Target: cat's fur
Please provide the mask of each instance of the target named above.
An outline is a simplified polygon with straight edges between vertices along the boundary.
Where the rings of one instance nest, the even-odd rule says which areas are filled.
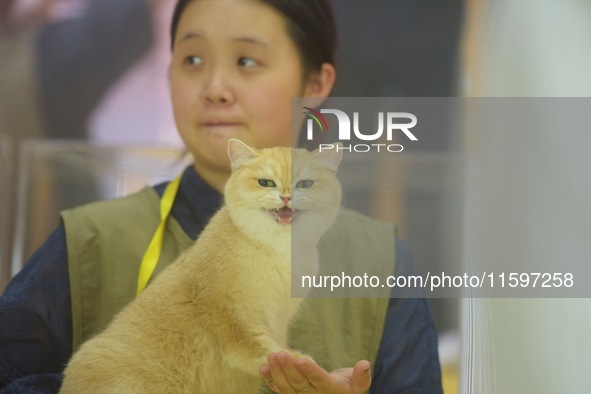
[[[297,269],[308,274],[316,274],[318,262],[316,248],[318,240],[336,218],[342,192],[334,174],[342,155],[334,152],[308,152],[301,149],[277,148],[254,150],[237,140],[230,140],[228,149],[233,170],[225,189],[225,204],[211,220],[195,244],[160,274],[139,297],[121,311],[106,330],[83,345],[68,364],[61,393],[205,393],[209,394],[258,393],[261,385],[258,370],[264,364],[268,353],[287,350],[297,357],[303,356],[294,350],[287,349],[287,329],[302,300],[291,298],[291,260]],[[290,218],[272,211],[284,207],[285,196],[292,196],[287,205],[295,209],[292,223]],[[314,180],[310,188],[295,187],[302,180]],[[262,179],[273,181],[277,187],[263,187],[258,183]],[[297,241],[292,254],[292,231],[302,235]]]

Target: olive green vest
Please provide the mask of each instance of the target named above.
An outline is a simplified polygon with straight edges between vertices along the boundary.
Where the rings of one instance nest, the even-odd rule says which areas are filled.
[[[63,212],[62,216],[66,230],[72,305],[73,335],[73,349],[108,325],[114,315],[135,297],[139,267],[144,253],[159,223],[159,197],[151,187],[125,198],[96,203]],[[309,354],[322,366],[328,370],[352,365],[361,359],[375,360],[380,344],[389,298],[311,298],[306,300],[290,332],[290,345]],[[347,211],[338,218],[336,229],[346,229],[347,239],[330,230],[324,237],[319,248],[321,266],[330,261],[353,261],[349,266],[361,272],[368,267],[368,261],[380,262],[371,271],[384,277],[394,272],[394,226],[373,220],[353,212]],[[154,275],[159,273],[193,242],[183,231],[177,221],[169,216],[164,236],[162,253]]]

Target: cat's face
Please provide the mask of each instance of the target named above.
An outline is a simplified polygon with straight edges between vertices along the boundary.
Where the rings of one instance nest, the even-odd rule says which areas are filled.
[[[295,231],[303,231],[319,237],[333,222],[340,206],[341,189],[335,173],[342,154],[333,151],[321,152],[309,152],[303,149],[294,149],[281,147],[259,150],[255,150],[236,140],[229,140],[229,154],[232,164],[233,172],[225,188],[226,205],[234,221],[248,231],[273,234]]]

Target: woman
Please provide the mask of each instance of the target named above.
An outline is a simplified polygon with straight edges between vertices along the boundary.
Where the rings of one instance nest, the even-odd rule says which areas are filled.
[[[172,26],[172,63],[170,69],[172,103],[179,132],[195,163],[184,172],[170,215],[170,221],[194,240],[221,203],[221,190],[229,174],[229,162],[225,153],[227,138],[235,137],[259,148],[291,144],[291,97],[325,97],[330,94],[336,75],[333,63],[336,32],[328,2],[321,0],[180,0],[175,10]],[[60,383],[60,373],[72,352],[83,340],[101,328],[135,291],[131,284],[137,277],[137,267],[159,220],[158,211],[143,207],[136,196],[120,201],[96,204],[64,213],[64,222],[8,287],[0,302],[0,386],[11,393],[45,387],[56,391]],[[424,299],[385,300],[382,321],[373,316],[365,320],[381,322],[373,359],[332,366],[341,368],[329,373],[314,363],[294,360],[285,353],[269,354],[268,365],[261,367],[261,375],[273,391],[284,393],[364,393],[369,387],[373,393],[441,392],[440,373],[436,350],[436,333],[427,303]],[[335,330],[327,359],[350,360],[335,356],[351,346],[350,339]],[[396,241],[396,271],[412,267],[410,255],[400,242]],[[105,270],[99,264],[113,264],[113,260],[138,263],[110,265],[123,270],[112,276],[101,276]],[[179,242],[161,252],[169,263],[186,245]],[[346,310],[349,300],[329,300],[332,306]],[[165,184],[156,186],[153,201],[164,194]],[[155,271],[162,270],[162,257]]]

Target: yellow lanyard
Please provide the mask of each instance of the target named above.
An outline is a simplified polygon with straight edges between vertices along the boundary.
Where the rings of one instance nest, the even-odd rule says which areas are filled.
[[[166,221],[169,215],[177,193],[180,183],[181,178],[180,176],[169,183],[166,187],[160,202],[160,223],[144,255],[140,266],[138,278],[137,292],[136,295],[138,295],[144,290],[153,274],[162,251],[163,238]]]

